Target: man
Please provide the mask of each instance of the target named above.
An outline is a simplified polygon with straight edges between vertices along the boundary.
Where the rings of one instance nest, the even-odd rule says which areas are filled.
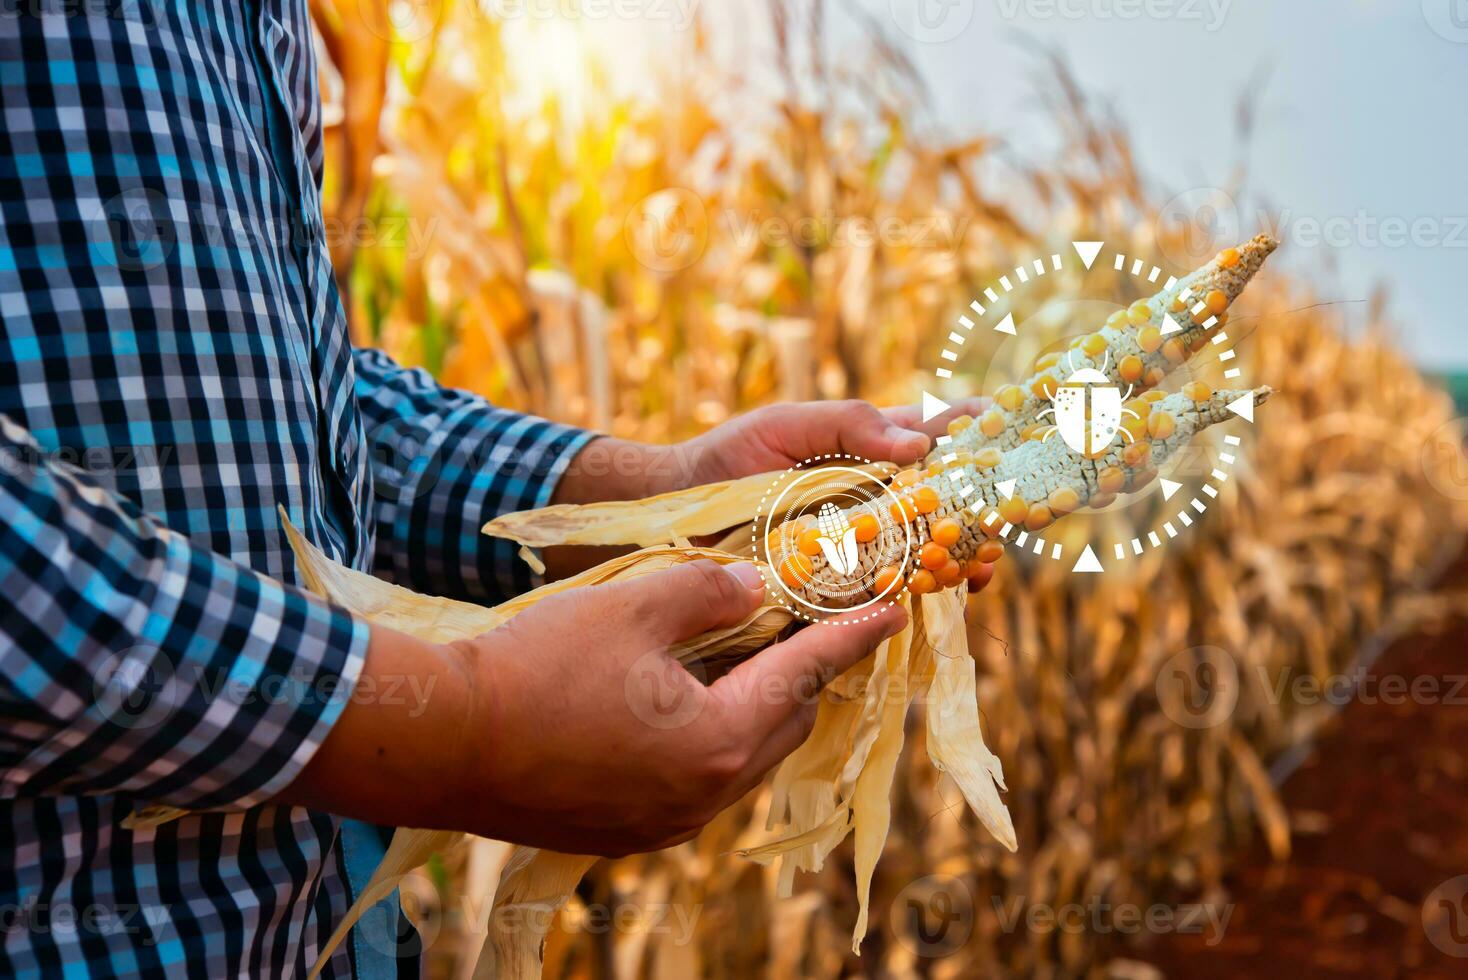
[[[366,622],[304,593],[275,508],[334,559],[424,592],[497,602],[534,584],[509,547],[477,532],[492,515],[561,501],[628,498],[780,467],[832,450],[906,462],[928,447],[911,411],[884,414],[856,402],[761,410],[678,448],[634,446],[499,409],[370,351],[352,351],[321,231],[319,101],[306,0],[38,4],[0,19],[0,416],[0,716],[0,907],[6,909],[0,974],[304,975],[383,853],[378,824],[452,828],[570,851],[618,854],[682,841],[751,786],[809,732],[812,705],[739,694],[834,676],[902,626],[900,611],[841,628],[811,628],[749,660],[733,685],[671,675],[700,711],[676,732],[643,723],[628,671],[682,639],[739,620],[760,602],[754,567],[701,564],[549,600],[475,641],[442,648]],[[326,964],[325,976],[380,976],[400,966],[359,930]],[[153,829],[125,830],[124,818],[149,803],[201,811]],[[332,689],[423,692],[423,698],[318,696]]]

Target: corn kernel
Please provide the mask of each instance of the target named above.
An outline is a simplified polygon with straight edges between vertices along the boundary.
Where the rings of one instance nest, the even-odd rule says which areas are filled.
[[[782,581],[791,588],[798,588],[805,584],[813,576],[813,564],[810,558],[803,554],[797,552],[789,555],[781,562],[779,572]]]
[[[1115,311],[1108,316],[1105,324],[1106,326],[1119,331],[1125,328],[1128,324],[1127,311],[1124,309]]]
[[[921,595],[936,591],[938,587],[937,582],[932,572],[921,568],[914,571],[908,579],[908,590],[915,595]]]
[[[898,568],[891,566],[886,566],[878,571],[873,581],[873,591],[875,595],[890,597],[894,595],[902,588],[903,582]]]
[[[796,543],[798,551],[803,555],[814,557],[822,552],[819,542],[821,535],[819,528],[810,528],[801,532]]]
[[[1000,504],[999,511],[1004,521],[1014,525],[1023,524],[1029,512],[1029,505],[1022,497],[1014,496]]]
[[[1167,393],[1156,389],[1146,392],[1139,396],[1142,401],[1148,403],[1159,401],[1165,398]]]
[[[962,535],[962,526],[956,521],[951,518],[946,518],[934,523],[930,529],[930,537],[932,542],[946,549],[951,548],[959,541]]]
[[[911,497],[904,495],[898,498],[897,502],[890,505],[889,511],[893,519],[901,523],[908,523],[916,516],[917,512],[914,502]]]
[[[1112,466],[1101,470],[1097,475],[1097,482],[1099,490],[1104,494],[1114,494],[1124,489],[1126,482],[1126,472],[1118,467]]]
[[[1129,468],[1135,469],[1146,465],[1150,460],[1150,454],[1151,448],[1150,443],[1143,441],[1138,441],[1125,446],[1122,451],[1122,461]]]
[[[1053,522],[1055,518],[1049,507],[1045,504],[1035,504],[1028,511],[1024,524],[1027,530],[1034,532],[1042,530]]]
[[[956,560],[950,558],[944,565],[934,571],[935,580],[942,586],[950,586],[957,585],[964,577],[964,567]]]
[[[1048,374],[1042,374],[1031,384],[1031,391],[1037,397],[1046,400],[1053,399],[1056,386],[1056,379]]]
[[[929,514],[936,510],[941,502],[936,490],[930,486],[919,486],[913,495],[913,499],[916,511],[920,514]]]
[[[1092,495],[1088,500],[1087,505],[1090,509],[1097,510],[1101,510],[1111,505],[1116,499],[1116,493],[1098,493]],[[1123,474],[1123,486],[1125,479]]]
[[[1143,383],[1150,387],[1155,387],[1161,384],[1165,377],[1165,372],[1159,367],[1153,367],[1146,372],[1143,378]]]
[[[1224,249],[1218,254],[1217,258],[1219,265],[1223,268],[1233,268],[1240,262],[1240,254],[1237,248],[1230,247]]]
[[[1040,355],[1035,362],[1035,370],[1038,371],[1053,367],[1058,361],[1059,355],[1056,351]]]
[[[919,561],[922,567],[934,572],[950,560],[951,556],[947,548],[930,540],[921,547],[919,555]]]
[[[1081,345],[1081,349],[1088,357],[1095,357],[1101,355],[1103,351],[1107,348],[1107,342],[1105,337],[1099,333],[1094,333],[1085,337]]]
[[[1128,307],[1127,314],[1128,321],[1133,325],[1140,326],[1148,323],[1151,318],[1151,310],[1146,300],[1137,300]]]
[[[1165,412],[1159,411],[1151,415],[1147,424],[1147,432],[1152,439],[1163,440],[1171,437],[1175,431],[1176,425],[1173,416]]]
[[[1003,542],[991,539],[981,542],[976,550],[974,560],[986,564],[991,564],[996,561],[1003,555],[1005,547]]]
[[[968,586],[970,594],[980,591],[990,582],[994,573],[994,568],[992,564],[980,563],[976,569],[967,571]]]
[[[986,447],[977,451],[973,455],[973,464],[980,469],[988,469],[998,465],[1002,458],[1001,452],[996,447]]]
[[[1005,430],[1005,419],[999,411],[991,409],[984,414],[980,421],[980,429],[983,435],[988,438],[996,438]]]
[[[1139,415],[1135,417],[1128,415],[1123,417],[1120,424],[1122,429],[1130,433],[1134,439],[1139,439],[1145,436],[1147,427],[1147,417]]]
[[[1018,385],[1006,384],[995,393],[995,402],[1001,407],[1010,411],[1017,411],[1025,402],[1025,393]]]
[[[1139,347],[1146,353],[1152,353],[1158,350],[1162,345],[1163,339],[1159,328],[1149,325],[1141,328],[1138,333],[1137,340]]]
[[[1187,354],[1187,349],[1179,338],[1171,337],[1164,342],[1161,349],[1165,358],[1173,364],[1179,364],[1186,360]]]
[[[1206,402],[1212,397],[1213,391],[1209,385],[1200,381],[1191,381],[1183,385],[1181,390],[1184,395],[1196,403]]]
[[[1078,492],[1070,488],[1058,488],[1049,495],[1047,503],[1051,511],[1058,516],[1068,514],[1076,510],[1080,504]]]
[[[972,416],[964,414],[957,417],[950,421],[947,426],[947,432],[949,436],[956,437],[971,425],[974,420]]]
[[[917,483],[924,477],[920,469],[910,468],[899,471],[893,478],[893,485],[900,488],[912,486]]]
[[[1208,313],[1215,315],[1222,313],[1228,308],[1228,297],[1220,290],[1210,290],[1205,299],[1206,308]]]
[[[1129,383],[1134,383],[1140,380],[1144,372],[1144,365],[1140,358],[1135,355],[1127,355],[1121,359],[1118,365],[1118,371],[1122,380]]]
[[[1002,526],[1002,516],[996,508],[986,506],[978,517],[978,526],[984,534],[991,538],[996,537]],[[993,514],[993,520],[990,519]]]
[[[857,542],[864,544],[875,540],[879,533],[879,523],[875,515],[864,513],[856,517],[852,522]]]

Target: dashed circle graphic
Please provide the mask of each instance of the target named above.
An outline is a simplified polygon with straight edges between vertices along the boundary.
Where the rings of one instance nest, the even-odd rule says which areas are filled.
[[[751,529],[753,552],[770,591],[786,609],[809,622],[827,624],[831,615],[869,610],[865,615],[846,618],[841,624],[866,621],[883,608],[901,602],[906,594],[906,577],[914,555],[925,539],[923,527],[892,518],[892,507],[902,508],[901,500],[867,458],[843,453],[830,453],[808,458],[780,473],[761,498]],[[822,558],[821,574],[813,574],[796,590],[780,575],[784,563],[799,555],[799,537],[807,530],[815,530],[819,553],[807,559]],[[870,516],[876,523],[876,536],[856,546],[854,518]],[[901,585],[880,592],[876,587],[877,573],[888,567],[895,568]],[[840,568],[844,555],[856,557],[850,568]]]
[[[1155,528],[1144,534],[1114,544],[1113,555],[1116,562],[1140,555],[1149,547],[1159,547],[1194,523],[1195,515],[1202,515],[1229,476],[1228,468],[1236,462],[1242,441],[1233,434],[1224,436],[1224,448],[1199,492]],[[973,300],[958,318],[959,330],[951,331],[941,352],[941,365],[953,365],[977,322],[1001,302],[1001,293],[1008,294],[1023,285],[1066,267],[1067,261],[1059,252],[1019,265],[982,290],[982,298]],[[954,469],[958,490],[987,532],[1013,544],[1015,548],[1062,561],[1067,553],[1062,544],[1004,521],[996,509],[1003,500],[986,501],[967,477],[967,469]],[[1114,270],[1142,279],[1155,291],[1164,271],[1158,266],[1119,251],[1111,254]],[[1236,358],[1226,331],[1219,328],[1218,318],[1210,314],[1199,323],[1205,332],[1212,332],[1209,340],[1220,363],[1226,364]],[[1072,572],[1101,572],[1105,567],[1089,543],[1072,564]],[[1086,271],[1092,268],[1105,246],[1105,242],[1074,242],[1073,246]],[[1206,312],[1206,302],[1186,286],[1177,294],[1195,319]],[[1013,313],[1007,313],[992,326],[996,332],[1018,336]],[[1249,394],[1246,404],[1229,405],[1232,412],[1251,422],[1253,401]],[[1170,501],[1183,485],[1161,478],[1164,500]],[[953,377],[952,367],[939,366],[934,373],[941,383]],[[1233,381],[1242,374],[1237,366],[1227,366],[1222,373],[1225,381]],[[1160,289],[1168,292],[1178,285],[1179,278],[1168,274]],[[1015,480],[995,485],[1001,493],[1013,493]],[[938,450],[952,442],[949,434],[934,440]],[[945,464],[953,463],[958,455],[950,450],[941,457]]]

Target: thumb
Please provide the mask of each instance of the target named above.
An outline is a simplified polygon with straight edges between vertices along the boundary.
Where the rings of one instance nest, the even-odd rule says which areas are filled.
[[[716,697],[731,704],[751,702],[752,710],[740,709],[753,733],[750,738],[764,741],[830,681],[866,656],[884,640],[900,632],[910,622],[907,612],[900,606],[884,606],[874,612],[845,614],[806,628],[746,660],[712,686]]]
[[[658,641],[670,644],[696,637],[706,632],[735,625],[759,608],[765,600],[765,582],[759,570],[752,563],[742,562],[724,566],[707,558],[607,586],[607,598],[630,614],[631,626],[639,627]]]

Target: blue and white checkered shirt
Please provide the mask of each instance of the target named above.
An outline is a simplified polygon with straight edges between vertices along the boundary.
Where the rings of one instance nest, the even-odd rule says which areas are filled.
[[[352,350],[324,239],[320,202],[321,131],[316,62],[306,0],[32,1],[0,12],[0,698],[0,975],[305,975],[382,850],[375,828],[267,801],[297,775],[333,726],[364,657],[368,626],[301,591],[276,505],[335,559],[427,592],[489,600],[525,590],[530,578],[507,546],[477,533],[489,515],[545,504],[561,471],[588,434],[496,408],[370,351]],[[326,976],[380,976],[391,940],[357,935],[331,959]],[[126,831],[122,819],[148,803],[214,810],[148,830]]]

